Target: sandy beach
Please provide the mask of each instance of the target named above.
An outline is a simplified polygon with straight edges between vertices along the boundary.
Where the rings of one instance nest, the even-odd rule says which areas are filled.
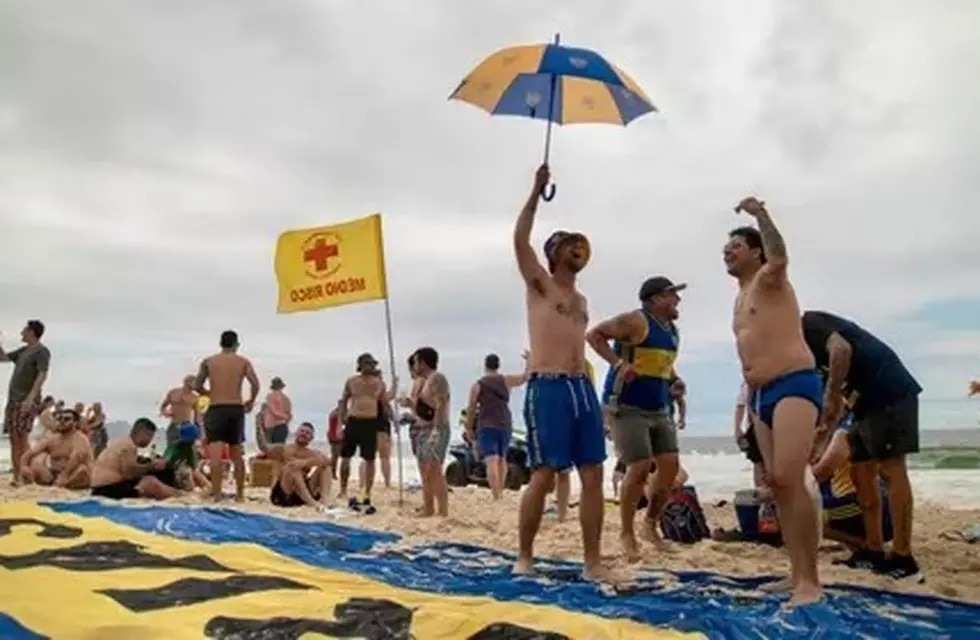
[[[379,512],[368,517],[339,509],[323,516],[308,508],[280,509],[267,503],[268,489],[249,489],[247,501],[239,505],[229,501],[222,506],[284,517],[313,520],[324,519],[340,524],[397,533],[407,546],[436,541],[449,541],[484,546],[507,552],[516,552],[518,492],[507,492],[499,504],[490,503],[487,490],[471,487],[452,490],[449,519],[414,517],[415,508],[420,505],[420,495],[406,491],[403,508],[398,507],[398,490],[380,490],[374,498]],[[927,581],[923,584],[901,582],[831,564],[847,552],[833,543],[824,543],[821,555],[821,573],[825,583],[842,583],[953,598],[980,603],[980,546],[947,537],[949,532],[962,531],[980,522],[980,509],[959,510],[921,501],[916,507],[914,549]],[[618,513],[612,504],[606,511],[603,545],[604,555],[620,569],[706,570],[734,576],[749,576],[784,573],[789,565],[781,550],[753,544],[705,541],[692,546],[672,545],[670,552],[658,554],[646,546],[645,561],[637,565],[628,565],[619,557],[618,534]],[[538,556],[579,561],[581,551],[577,513],[573,508],[568,522],[558,523],[553,514],[546,514],[535,550]],[[0,502],[87,499],[87,494],[34,486],[10,488],[9,476],[1,479]],[[704,505],[710,527],[736,527],[733,507]],[[195,494],[172,500],[166,504],[207,505],[203,497]],[[148,502],[133,501],[134,506]]]

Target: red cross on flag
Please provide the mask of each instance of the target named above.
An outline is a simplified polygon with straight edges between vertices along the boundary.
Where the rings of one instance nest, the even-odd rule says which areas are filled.
[[[369,216],[329,226],[285,231],[278,239],[275,255],[275,271],[279,287],[278,313],[291,313],[387,298],[387,288],[380,213]]]

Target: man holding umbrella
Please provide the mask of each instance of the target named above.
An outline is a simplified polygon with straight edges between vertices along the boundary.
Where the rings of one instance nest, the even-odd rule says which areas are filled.
[[[588,321],[587,299],[576,289],[576,276],[586,265],[591,254],[588,241],[583,234],[558,231],[550,236],[543,247],[548,269],[543,268],[531,245],[530,237],[539,199],[551,176],[546,163],[537,170],[531,192],[517,220],[514,231],[514,248],[518,266],[525,283],[530,348],[524,414],[527,427],[529,459],[534,472],[521,500],[519,523],[519,551],[514,574],[527,574],[533,572],[533,543],[540,525],[546,496],[557,473],[576,466],[581,479],[580,514],[584,552],[584,578],[608,582],[612,573],[600,563],[600,542],[604,511],[602,488],[605,442],[601,410],[594,386],[588,377],[585,355],[585,334]]]

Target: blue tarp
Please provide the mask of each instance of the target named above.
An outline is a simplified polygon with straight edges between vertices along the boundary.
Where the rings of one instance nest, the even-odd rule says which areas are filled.
[[[465,545],[443,543],[396,551],[385,547],[399,537],[323,522],[304,522],[217,508],[127,507],[89,501],[44,504],[55,511],[101,517],[148,532],[213,543],[250,542],[310,565],[363,575],[397,587],[437,593],[493,597],[504,602],[516,600],[553,605],[602,617],[623,618],[680,631],[702,632],[711,638],[741,639],[756,638],[980,638],[980,606],[948,600],[841,585],[830,586],[825,602],[786,613],[780,608],[786,597],[762,594],[756,587],[772,578],[732,578],[705,572],[651,572],[640,575],[634,587],[612,593],[579,579],[581,565],[565,562],[538,563],[542,574],[535,578],[515,578],[509,572],[514,557],[493,550]]]

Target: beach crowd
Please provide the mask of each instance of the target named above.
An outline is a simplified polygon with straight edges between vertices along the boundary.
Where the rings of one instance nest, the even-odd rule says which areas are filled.
[[[821,599],[816,553],[822,536],[844,543],[852,552],[842,563],[899,579],[922,579],[911,549],[913,505],[905,457],[919,449],[918,398],[921,388],[891,347],[854,322],[824,311],[802,311],[787,273],[787,247],[763,201],[747,196],[734,210],[755,222],[728,232],[723,247],[724,270],[738,283],[732,326],[744,380],[735,408],[733,436],[753,466],[752,498],[759,514],[758,531],[703,532],[718,540],[776,537],[790,558],[790,575],[770,588],[789,591],[793,605]],[[581,486],[578,504],[586,579],[607,582],[622,580],[600,558],[600,539],[606,506],[603,477],[609,438],[618,458],[614,477],[622,554],[636,562],[673,543],[663,540],[665,514],[678,502],[692,507],[672,514],[673,522],[698,515],[684,488],[688,479],[679,455],[678,432],[684,428],[686,385],[674,366],[680,349],[679,306],[685,285],[657,275],[639,285],[636,303],[614,317],[593,322],[575,277],[588,265],[592,252],[585,234],[559,230],[548,236],[540,259],[530,240],[537,204],[551,174],[545,164],[539,168],[513,231],[513,250],[526,290],[529,344],[521,370],[503,374],[499,355],[486,355],[483,375],[467,387],[463,440],[483,466],[491,499],[498,502],[508,484],[514,448],[510,393],[524,386],[527,477],[520,503],[516,574],[534,572],[534,543],[550,493],[555,492],[560,519],[569,512],[569,473],[577,469]],[[419,517],[448,516],[451,502],[445,469],[450,440],[450,383],[439,369],[439,352],[430,346],[418,347],[407,360],[410,386],[401,394],[397,377],[388,384],[371,353],[360,354],[335,406],[327,407],[327,451],[313,445],[317,429],[313,422],[294,423],[292,404],[281,378],[272,378],[265,397],[253,363],[239,352],[239,336],[231,329],[220,334],[218,352],[201,360],[199,370],[165,393],[158,412],[166,423],[166,448],[162,455],[144,454],[159,428],[152,418],[136,418],[128,435],[107,440],[101,404],[67,406],[42,394],[51,359],[41,321],[30,320],[21,333],[24,346],[0,355],[13,363],[4,423],[10,434],[15,483],[27,482],[89,491],[99,497],[165,499],[196,490],[221,500],[224,476],[233,476],[236,500],[244,499],[247,475],[244,446],[247,415],[252,414],[261,458],[273,467],[269,501],[279,507],[307,506],[324,511],[339,498],[350,509],[372,515],[375,474],[390,488],[392,431],[406,428],[422,481]],[[607,376],[597,382],[586,357],[586,345],[609,365]],[[349,487],[354,456],[360,457],[356,490]],[[44,436],[32,445],[27,438],[37,422]]]

